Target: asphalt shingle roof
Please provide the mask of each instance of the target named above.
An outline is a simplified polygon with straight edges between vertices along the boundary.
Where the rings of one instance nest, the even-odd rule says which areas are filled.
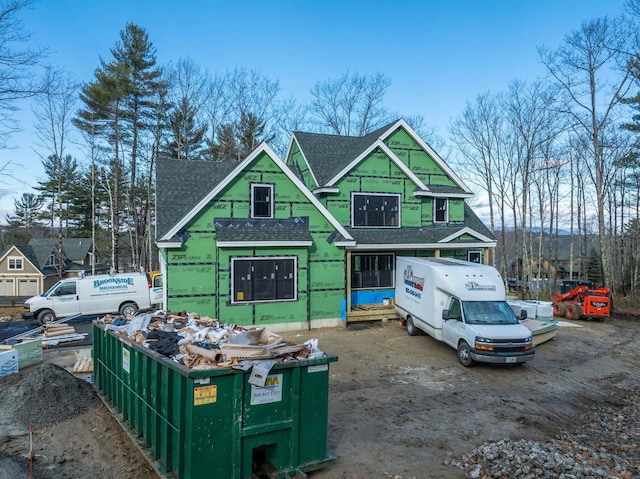
[[[91,249],[91,238],[62,238],[62,247],[64,256],[71,260],[83,260]],[[57,249],[58,243],[58,238],[32,238],[29,242],[29,246],[31,246],[40,264],[44,265],[48,260],[51,253]]]
[[[331,179],[371,145],[397,121],[395,121],[361,137],[333,135],[302,132],[294,132],[297,142],[318,182],[320,187],[325,186]]]
[[[208,194],[239,165],[234,162],[221,162],[170,160],[158,160],[156,175],[156,238],[160,239],[185,216]]]
[[[19,252],[45,276],[51,276],[59,274],[57,268],[52,266],[45,266],[49,260],[51,254],[56,250],[58,243],[58,239],[54,238],[32,238],[28,245],[14,245]],[[110,266],[103,264],[87,265],[78,264],[73,261],[84,260],[90,249],[92,244],[90,238],[63,238],[63,261],[64,265],[63,269],[65,272],[74,271],[81,271],[90,272],[93,268],[97,271],[106,271]],[[9,245],[0,256],[4,256],[11,247]]]
[[[364,244],[373,245],[377,244],[384,245],[397,245],[434,244],[443,239],[461,231],[467,227],[480,234],[493,240],[495,239],[489,230],[475,214],[468,205],[465,204],[464,224],[448,224],[444,225],[436,224],[430,226],[422,227],[382,228],[347,228],[347,230],[352,236],[358,244]]]

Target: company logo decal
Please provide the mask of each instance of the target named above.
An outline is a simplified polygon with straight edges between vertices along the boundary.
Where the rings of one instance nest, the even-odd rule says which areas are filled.
[[[133,286],[133,278],[106,278],[108,279],[93,280],[93,287],[98,289],[100,291],[118,290],[123,289],[128,289],[128,286]]]
[[[407,265],[403,274],[404,285],[409,286],[405,288],[405,292],[416,297],[417,298],[421,298],[421,293],[424,288],[424,278],[414,276],[411,265]]]
[[[465,288],[470,291],[496,291],[496,286],[494,285],[481,285],[476,282],[472,281],[470,281],[465,284]]]

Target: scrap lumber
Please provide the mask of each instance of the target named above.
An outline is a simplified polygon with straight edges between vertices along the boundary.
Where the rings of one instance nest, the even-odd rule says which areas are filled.
[[[73,367],[71,372],[75,374],[89,373],[93,372],[93,359],[90,357],[84,357],[78,360],[77,360]]]
[[[45,331],[45,337],[49,338],[50,337],[62,336],[63,335],[75,334],[75,328],[71,326],[65,326],[61,327],[57,327],[53,328],[48,326]]]

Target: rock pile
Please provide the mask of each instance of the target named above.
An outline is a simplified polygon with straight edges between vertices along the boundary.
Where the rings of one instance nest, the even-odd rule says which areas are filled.
[[[558,435],[556,439],[546,443],[526,440],[504,440],[479,446],[459,459],[452,458],[445,461],[446,464],[456,466],[465,470],[465,477],[469,479],[505,479],[509,478],[526,479],[548,478],[571,479],[628,479],[640,477],[640,387],[623,400],[623,404],[606,404],[597,407],[584,416],[580,427],[572,432],[564,432]]]

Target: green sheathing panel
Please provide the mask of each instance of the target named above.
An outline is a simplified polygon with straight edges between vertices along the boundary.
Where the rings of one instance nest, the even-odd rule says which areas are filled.
[[[386,143],[404,164],[407,165],[416,176],[427,185],[436,185],[457,186],[446,173],[433,159],[429,154],[420,147],[404,129],[400,128],[386,139]]]
[[[456,238],[457,243],[458,242],[469,241],[478,242],[479,240],[478,238],[470,234],[466,233]]]
[[[449,199],[449,223],[464,223],[464,199]]]
[[[291,322],[306,321],[308,316],[308,253],[306,248],[220,248],[219,253],[219,320],[223,322],[244,325],[261,325]],[[232,303],[231,290],[232,262],[233,258],[259,258],[261,257],[295,257],[297,261],[297,300],[293,301],[262,302],[256,303]]]
[[[340,304],[345,298],[345,292],[343,288],[342,290],[311,291],[309,300],[310,304],[310,319],[335,318],[340,317]]]
[[[189,238],[181,248],[166,250],[168,309],[175,311],[185,311],[216,318],[223,322],[244,325],[264,325],[288,322],[306,321],[310,316],[315,319],[340,317],[340,299],[344,298],[344,250],[326,241],[335,229],[291,180],[267,155],[263,154],[244,170],[189,222],[185,228],[189,234]],[[274,185],[274,211],[277,218],[308,216],[312,243],[311,247],[279,248],[275,247],[217,248],[214,226],[214,218],[250,218],[251,182]],[[231,304],[231,257],[263,257],[268,256],[297,257],[297,300],[243,304]],[[316,308],[316,315],[311,315],[310,298],[323,296],[327,294],[341,298]]]
[[[464,221],[464,199],[450,199],[448,207],[449,209],[449,223],[453,223],[462,224]],[[428,226],[433,224],[433,207],[434,199],[430,197],[421,198],[420,217],[421,226]]]
[[[300,176],[303,182],[308,189],[312,190],[317,187],[310,170],[299,149],[297,144],[294,143],[287,159],[286,163],[291,169],[293,171]]]
[[[421,226],[427,226],[433,224],[433,198],[423,198],[421,205]]]
[[[268,156],[264,153],[236,177],[217,197],[214,206],[214,217],[249,218],[251,201],[251,184],[268,184],[274,186],[274,217],[279,218],[288,218],[301,215],[292,214],[291,207],[292,203],[307,203],[308,199],[303,194]],[[229,209],[218,206],[220,203],[229,204]]]
[[[361,162],[352,170],[338,181],[335,186],[339,189],[339,194],[327,196],[326,206],[333,215],[342,225],[349,226],[351,222],[351,192],[394,194],[401,195],[401,211],[400,220],[402,226],[418,227],[422,225],[421,204],[423,200],[412,195],[416,188],[414,182],[384,153],[378,150],[371,154]]]
[[[195,226],[188,227],[190,238],[180,249],[168,249],[165,254],[165,259],[167,267],[167,308],[171,311],[181,311],[194,312],[203,316],[216,317],[215,303],[217,268],[215,248],[215,236],[211,220],[208,227],[208,231],[197,230]],[[211,213],[206,209],[193,220],[191,224],[203,229],[207,221],[202,219]]]

